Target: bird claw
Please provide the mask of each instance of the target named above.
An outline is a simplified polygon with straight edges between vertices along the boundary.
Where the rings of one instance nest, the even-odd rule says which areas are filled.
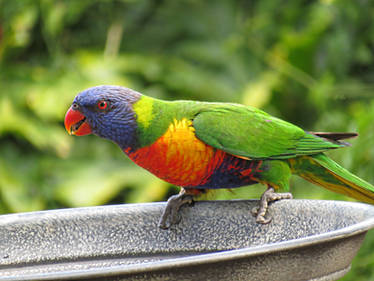
[[[256,222],[262,224],[266,224],[270,223],[272,219],[271,217],[267,218],[265,218],[265,216],[267,212],[269,204],[270,203],[274,201],[285,199],[292,199],[293,197],[291,193],[275,193],[274,188],[270,186],[269,186],[267,190],[263,193],[260,200],[260,204],[258,207],[254,207],[251,211],[254,217],[255,215],[256,219]]]
[[[169,229],[171,226],[179,223],[181,219],[180,215],[178,213],[180,207],[186,204],[192,204],[193,202],[193,196],[189,194],[186,193],[184,189],[182,189],[180,193],[172,196],[168,199],[167,204],[161,217],[158,226],[162,229]],[[166,223],[169,221],[169,224]]]
[[[259,211],[260,207],[258,206],[253,208],[252,208],[251,212],[254,217],[256,217],[256,222],[262,224],[266,224],[270,223],[272,219],[271,217],[267,218],[265,218],[266,211],[264,215],[260,214],[259,215]]]

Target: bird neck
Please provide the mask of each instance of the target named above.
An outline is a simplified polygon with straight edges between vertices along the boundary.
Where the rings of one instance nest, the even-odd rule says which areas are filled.
[[[147,146],[151,144],[159,138],[166,130],[169,124],[169,115],[172,114],[173,108],[170,107],[169,102],[160,100],[145,96],[142,96],[137,102],[133,104],[133,108],[136,119],[136,127],[137,147],[134,148],[139,148]]]
[[[184,119],[188,120],[192,120],[198,109],[195,102],[187,101],[173,101],[173,102],[156,99],[142,95],[141,98],[132,105],[132,110],[133,108],[136,123],[135,138],[131,151],[134,151],[140,148],[146,147],[152,144],[162,136],[163,136],[173,122]],[[125,151],[128,147],[121,146]]]

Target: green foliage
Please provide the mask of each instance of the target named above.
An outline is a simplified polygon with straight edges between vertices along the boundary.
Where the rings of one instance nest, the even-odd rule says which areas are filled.
[[[12,1],[0,0],[0,213],[114,203],[155,201],[163,199],[176,191],[127,160],[115,145],[93,136],[78,138],[68,136],[63,127],[63,117],[73,98],[78,92],[88,87],[101,84],[115,84],[127,86],[152,96],[169,99],[190,99],[238,102],[259,107],[270,113],[299,125],[308,130],[327,131],[358,131],[361,137],[352,141],[352,148],[335,151],[328,154],[351,171],[370,182],[374,183],[374,80],[374,25],[372,19],[374,7],[371,1],[328,0],[312,1],[288,1],[272,0],[250,1],[202,1],[194,0],[172,1],[118,0],[114,1],[84,0],[34,0]],[[370,232],[351,272],[343,280],[374,280],[373,232]],[[294,178],[291,187],[297,198],[348,199]],[[253,188],[241,188],[232,192],[218,191],[211,198],[247,198],[257,196],[263,191],[263,186]]]

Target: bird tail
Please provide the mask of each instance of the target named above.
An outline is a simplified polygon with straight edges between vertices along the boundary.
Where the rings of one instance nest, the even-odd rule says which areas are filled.
[[[349,172],[324,154],[320,153],[312,156],[303,156],[292,159],[290,159],[291,168],[294,173],[311,182],[338,193],[343,194],[361,201],[374,204],[374,186]]]

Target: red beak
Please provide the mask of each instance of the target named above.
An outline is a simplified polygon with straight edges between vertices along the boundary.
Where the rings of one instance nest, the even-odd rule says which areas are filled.
[[[90,134],[92,133],[91,127],[89,125],[86,121],[86,117],[79,111],[78,110],[74,110],[70,107],[65,116],[64,124],[66,129],[70,135],[75,135],[80,136]]]

